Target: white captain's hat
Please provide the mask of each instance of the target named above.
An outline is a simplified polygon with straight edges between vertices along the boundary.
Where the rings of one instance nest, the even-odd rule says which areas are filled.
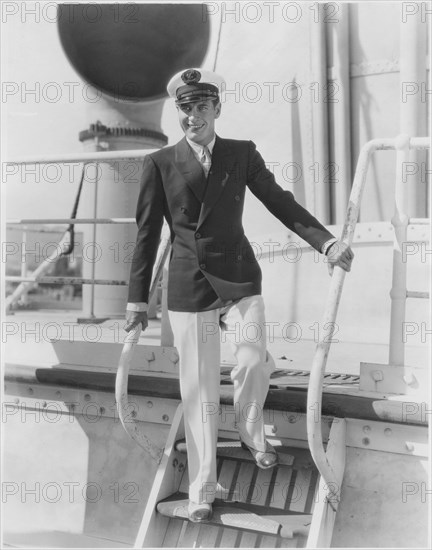
[[[222,85],[226,83],[221,76],[211,71],[195,68],[191,68],[180,71],[172,77],[167,86],[167,90],[170,97],[175,99],[176,104],[183,104],[198,101],[204,99],[219,99],[219,95]]]

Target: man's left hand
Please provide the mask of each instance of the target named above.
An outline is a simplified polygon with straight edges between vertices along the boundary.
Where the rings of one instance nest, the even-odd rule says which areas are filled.
[[[336,241],[330,248],[327,255],[329,274],[332,275],[335,266],[338,266],[348,272],[351,270],[351,264],[354,257],[354,253],[350,247],[342,241]]]

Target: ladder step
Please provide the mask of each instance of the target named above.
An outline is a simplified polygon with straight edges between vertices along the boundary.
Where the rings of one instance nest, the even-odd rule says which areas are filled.
[[[430,219],[428,218],[409,218],[408,223],[408,225],[429,225],[430,223]]]
[[[228,504],[217,498],[213,504],[213,513],[210,519],[202,524],[232,528],[240,530],[291,539],[297,536],[307,536],[312,516],[311,514],[298,514],[268,507],[250,505],[232,502]],[[183,520],[188,520],[188,499],[186,493],[177,493],[157,503],[157,511],[161,514],[168,517]]]
[[[217,456],[223,458],[228,458],[237,460],[254,462],[252,454],[247,450],[242,448],[240,441],[232,440],[224,440],[222,439],[217,441]],[[292,466],[294,462],[294,456],[282,452],[276,445],[274,449],[278,452],[279,460],[279,465],[286,466]],[[175,446],[176,450],[183,453],[187,452],[185,439],[183,439],[176,442]]]
[[[407,298],[420,298],[429,299],[430,295],[428,291],[411,291],[407,290],[406,293]]]

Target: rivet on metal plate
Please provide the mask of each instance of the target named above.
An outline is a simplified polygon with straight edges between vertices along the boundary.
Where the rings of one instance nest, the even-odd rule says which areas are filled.
[[[376,371],[372,371],[371,374],[372,377],[375,382],[382,381],[384,377],[383,374],[384,373],[380,370],[374,370]]]

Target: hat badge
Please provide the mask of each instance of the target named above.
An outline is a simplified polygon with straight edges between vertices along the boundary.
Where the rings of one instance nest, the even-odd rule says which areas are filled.
[[[187,70],[182,73],[181,78],[185,84],[189,85],[190,84],[198,83],[201,79],[201,75],[199,71],[192,69],[188,70]]]

